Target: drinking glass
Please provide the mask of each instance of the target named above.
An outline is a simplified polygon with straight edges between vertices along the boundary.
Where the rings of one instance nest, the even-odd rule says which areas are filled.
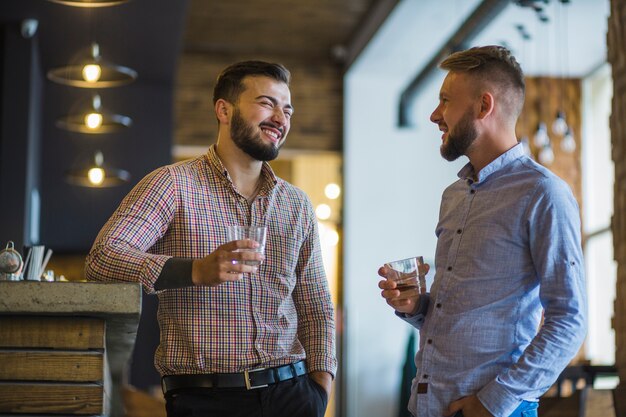
[[[228,241],[248,239],[255,241],[260,245],[256,248],[237,249],[236,252],[257,252],[263,254],[265,249],[267,232],[267,227],[263,226],[252,226],[230,225],[227,228]],[[247,265],[260,265],[262,261],[250,260],[242,262]]]
[[[397,285],[397,289],[401,291],[399,298],[410,298],[427,292],[425,274],[420,271],[419,266],[423,266],[423,256],[413,257],[389,262],[384,265],[388,268],[387,279],[394,280]]]

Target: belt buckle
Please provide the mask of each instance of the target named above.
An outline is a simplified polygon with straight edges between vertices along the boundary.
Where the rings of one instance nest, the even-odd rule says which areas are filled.
[[[269,385],[268,384],[260,385],[252,385],[251,382],[250,377],[250,373],[252,373],[265,370],[267,368],[256,368],[258,369],[248,370],[244,370],[244,376],[246,389],[249,390],[260,388],[268,387]]]

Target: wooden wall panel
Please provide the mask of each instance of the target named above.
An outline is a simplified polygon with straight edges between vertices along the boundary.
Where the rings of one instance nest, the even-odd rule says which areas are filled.
[[[249,59],[257,59],[283,63],[292,73],[291,93],[295,111],[290,132],[285,145],[285,149],[327,150],[336,151],[342,148],[343,93],[342,88],[342,70],[335,65],[328,63],[294,62],[259,56],[233,56],[184,53],[181,58],[177,80],[175,100],[175,145],[207,147],[217,139],[217,123],[215,119],[212,101],[213,89],[216,77],[223,68],[237,61]]]
[[[615,164],[614,209],[612,224],[614,255],[617,265],[617,273],[616,296],[614,303],[614,312],[613,327],[615,331],[616,347],[616,363],[620,379],[621,399],[618,411],[619,416],[626,415],[626,368],[626,36],[626,2],[619,0],[611,0],[611,13],[608,24],[608,60],[612,68],[613,81],[614,89],[610,122],[612,141],[612,158]]]
[[[569,184],[582,210],[582,181],[580,143],[581,127],[581,83],[580,79],[543,78],[526,78],[526,98],[524,107],[516,128],[518,138],[525,136],[529,138],[532,153],[536,161],[540,150],[533,144],[533,136],[540,122],[546,123],[553,150],[555,155],[554,162],[546,166]],[[552,125],[557,113],[561,108],[565,111],[567,123],[572,129],[577,146],[575,151],[571,153],[565,152],[560,147],[562,136],[552,133]]]

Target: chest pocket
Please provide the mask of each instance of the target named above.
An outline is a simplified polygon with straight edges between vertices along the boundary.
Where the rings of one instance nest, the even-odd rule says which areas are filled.
[[[294,236],[281,232],[274,232],[269,235],[266,247],[266,260],[270,268],[270,272],[290,281],[293,280],[295,284],[297,262],[301,246],[301,241]]]

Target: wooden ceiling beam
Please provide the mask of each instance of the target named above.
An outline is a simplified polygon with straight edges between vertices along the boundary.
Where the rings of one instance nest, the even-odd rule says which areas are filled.
[[[374,0],[353,32],[349,40],[345,46],[337,46],[333,52],[334,56],[343,63],[345,72],[347,71],[365,48],[388,17],[399,2],[399,0]]]

